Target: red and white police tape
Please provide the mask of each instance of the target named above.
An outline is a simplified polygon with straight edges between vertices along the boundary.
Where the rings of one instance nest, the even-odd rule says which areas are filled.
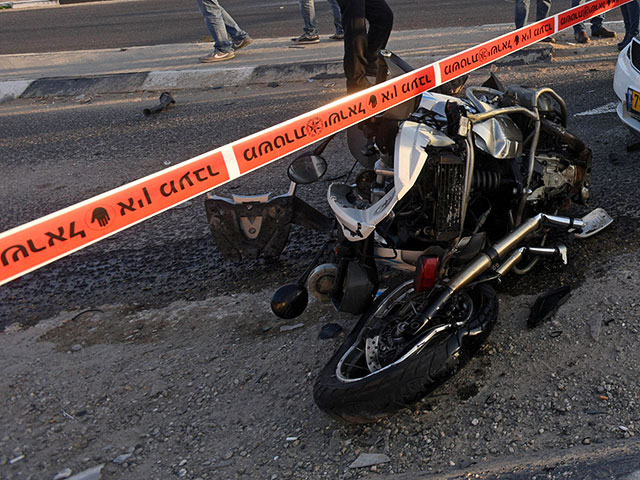
[[[312,111],[138,180],[0,234],[0,285],[8,282],[164,211],[247,173],[384,111],[441,84],[477,69],[569,27],[624,4],[631,0],[594,0],[496,38],[363,91],[345,97]]]

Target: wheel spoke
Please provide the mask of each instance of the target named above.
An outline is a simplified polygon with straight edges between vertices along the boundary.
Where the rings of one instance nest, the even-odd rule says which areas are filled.
[[[418,315],[418,311],[417,310],[413,304],[414,303],[410,300],[409,299],[409,304],[411,307],[415,315]]]
[[[368,368],[357,365],[350,364],[346,363],[343,363],[343,365],[356,369],[359,369],[367,372],[371,371]]]

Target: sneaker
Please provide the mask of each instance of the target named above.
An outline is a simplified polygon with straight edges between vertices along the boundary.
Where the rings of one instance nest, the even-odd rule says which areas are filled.
[[[581,44],[585,44],[589,42],[590,40],[588,35],[583,31],[581,31],[574,34],[577,43]]]
[[[226,52],[221,52],[215,49],[215,51],[205,56],[199,58],[199,61],[203,63],[210,63],[222,61],[231,59],[235,57],[234,51]]]
[[[342,33],[336,33],[328,37],[332,40],[343,40],[344,38],[344,34]]]
[[[596,30],[592,30],[591,35],[592,37],[603,38],[615,38],[616,34],[616,33],[607,29],[603,27],[600,28]]]
[[[310,35],[306,33],[304,33],[298,37],[297,37],[290,39],[294,42],[299,43],[318,43],[320,40],[318,35]]]
[[[248,35],[243,38],[238,40],[234,40],[232,44],[232,47],[234,51],[236,51],[249,45],[253,42],[252,38]]]

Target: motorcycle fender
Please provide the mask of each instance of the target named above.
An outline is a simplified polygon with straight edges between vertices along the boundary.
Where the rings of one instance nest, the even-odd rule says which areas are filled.
[[[427,146],[446,147],[453,145],[454,141],[442,133],[417,122],[405,121],[401,127],[395,148],[394,187],[377,202],[365,209],[358,208],[348,200],[353,186],[341,183],[332,184],[329,189],[327,195],[328,202],[342,228],[345,237],[351,241],[359,241],[368,237],[375,229],[378,224],[386,218],[399,200],[412,188],[420,174],[427,160],[428,156],[425,150]]]
[[[427,146],[442,148],[452,146],[455,142],[444,134],[421,123],[407,121],[403,123],[399,133],[395,148],[394,183],[396,194],[395,202],[403,198],[414,185],[424,166],[428,156],[425,150]]]

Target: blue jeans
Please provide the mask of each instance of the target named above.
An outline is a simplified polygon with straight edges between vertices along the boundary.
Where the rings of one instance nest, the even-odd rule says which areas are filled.
[[[638,35],[639,31],[640,15],[640,6],[637,0],[634,0],[620,7],[623,18],[625,29],[625,40],[630,39]]]
[[[602,28],[602,24],[604,20],[604,14],[600,15],[590,18],[591,26],[591,32],[597,31]],[[579,23],[581,24],[574,25],[573,30],[574,28],[574,33],[584,32],[586,29],[584,23]],[[585,3],[585,0],[572,0],[571,7],[574,7],[581,4]]]
[[[530,3],[530,0],[515,0],[515,27],[520,28],[525,25],[528,15]],[[542,20],[548,16],[551,8],[551,0],[537,0],[536,17],[536,21]]]
[[[317,23],[316,18],[314,0],[299,0],[301,13],[304,21],[304,31],[307,35],[316,36],[318,35]],[[342,34],[344,33],[342,25],[340,8],[336,0],[327,0],[331,7],[334,19],[335,30],[337,34]]]
[[[228,53],[232,51],[232,42],[241,40],[245,38],[247,34],[222,7],[217,0],[197,0],[201,12],[204,18],[205,24],[213,39],[216,50],[224,53]]]

